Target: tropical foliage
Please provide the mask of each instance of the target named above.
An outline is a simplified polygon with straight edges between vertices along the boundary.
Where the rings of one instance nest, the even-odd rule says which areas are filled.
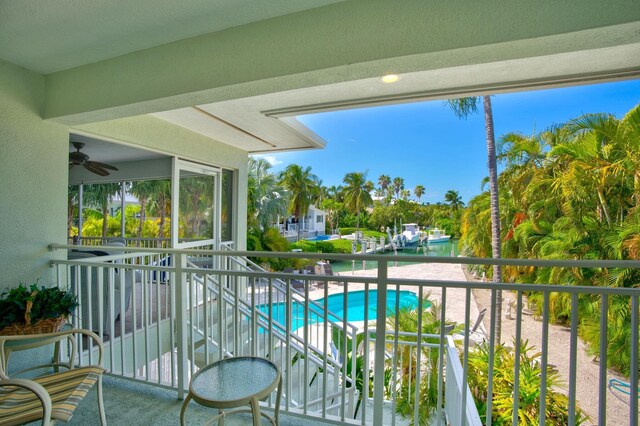
[[[620,119],[608,114],[587,114],[532,135],[509,133],[498,140],[498,157],[504,168],[499,178],[502,232],[501,249],[506,257],[536,259],[596,259],[639,260],[640,256],[640,106],[636,106]],[[540,268],[508,267],[505,271],[505,279],[514,282],[593,286],[639,287],[640,271],[634,269]],[[624,374],[629,374],[630,323],[631,309],[628,298],[610,297],[608,303],[608,364]],[[470,201],[462,219],[462,243],[470,255],[485,257],[489,254],[491,233],[486,224],[490,214],[489,194],[485,192]],[[599,352],[600,298],[581,296],[579,302],[580,333],[594,355]],[[570,295],[551,294],[550,315],[553,322],[567,324],[570,317]],[[542,307],[542,295],[530,294],[528,300],[539,315]]]
[[[416,386],[419,394],[418,402],[419,425],[427,425],[431,414],[437,406],[438,355],[438,351],[432,349],[426,345],[422,346],[420,356],[422,362],[418,363],[418,352],[416,346],[399,344],[395,358],[399,361],[393,366],[393,358],[387,361],[388,375],[399,374],[400,378],[396,381],[397,385],[396,394],[396,411],[404,417],[410,420],[410,424],[414,426],[414,417],[416,397]],[[421,307],[401,306],[397,313],[391,311],[387,315],[387,329],[403,332],[398,338],[401,342],[417,342],[418,325],[420,316],[421,334],[439,334],[441,325],[440,316],[441,312],[440,307],[436,302],[428,301],[428,295],[422,300]],[[439,338],[424,338],[422,343],[439,343]],[[421,381],[416,385],[417,371],[416,365],[421,365],[420,373]],[[391,345],[387,351],[393,352]]]
[[[540,409],[541,379],[542,367],[540,361],[540,355],[526,340],[520,342],[519,389],[517,421],[517,425],[538,425],[540,421]],[[495,347],[494,358],[492,413],[492,425],[512,425],[514,401],[515,358],[515,341],[513,347],[502,344]],[[546,424],[559,425],[568,424],[569,414],[568,408],[569,404],[567,396],[560,390],[563,386],[557,370],[547,365],[546,400],[546,407],[545,416]],[[488,376],[484,374],[468,374],[468,383],[482,421],[486,424],[487,414],[487,402]],[[469,371],[480,372],[488,371],[490,350],[487,343],[483,343],[469,351]],[[576,413],[576,424],[581,424],[588,420],[586,416],[579,408]]]

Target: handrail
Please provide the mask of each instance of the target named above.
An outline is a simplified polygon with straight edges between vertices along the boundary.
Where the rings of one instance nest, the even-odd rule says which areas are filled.
[[[483,265],[518,266],[553,267],[600,268],[626,268],[639,269],[640,265],[637,260],[557,260],[535,259],[493,258],[453,257],[395,255],[388,255],[382,254],[375,256],[375,260],[379,262],[439,263],[448,264]],[[372,256],[365,254],[357,254],[294,252],[272,252],[234,251],[232,256],[244,256],[278,258],[287,258],[324,259],[349,261],[353,260],[358,261],[372,260]],[[229,250],[185,249],[168,248],[164,249],[150,248],[124,247],[129,252],[146,252],[150,254],[166,253],[171,254],[204,254],[216,256],[229,256]],[[52,251],[58,250],[81,249],[82,246],[59,244],[51,244],[47,247]],[[93,246],[86,249],[92,249],[101,246]]]

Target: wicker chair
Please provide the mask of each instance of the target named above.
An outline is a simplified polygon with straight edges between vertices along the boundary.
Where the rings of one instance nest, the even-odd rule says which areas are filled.
[[[15,336],[0,336],[0,425],[16,425],[41,420],[43,425],[48,425],[56,420],[69,421],[78,405],[97,382],[97,394],[101,425],[106,425],[106,420],[102,395],[102,375],[105,370],[102,366],[104,349],[101,341],[95,333],[87,330],[75,329],[53,333]],[[44,374],[33,378],[9,378],[7,371],[9,356],[14,352],[50,345],[54,348],[53,362],[43,365],[32,366],[12,373],[12,377],[25,372],[45,369]],[[86,341],[92,341],[93,348],[98,350],[98,364],[77,367],[73,364],[76,357],[76,344]],[[69,362],[63,362],[61,358],[61,345],[64,341],[69,349]]]

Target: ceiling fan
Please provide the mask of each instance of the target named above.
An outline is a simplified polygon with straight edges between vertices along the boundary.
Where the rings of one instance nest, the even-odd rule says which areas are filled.
[[[88,155],[80,151],[84,146],[86,144],[79,142],[71,142],[71,143],[77,151],[69,153],[69,168],[79,165],[84,166],[88,171],[101,176],[106,176],[110,175],[109,170],[117,171],[117,168],[108,164],[95,161],[90,161]]]

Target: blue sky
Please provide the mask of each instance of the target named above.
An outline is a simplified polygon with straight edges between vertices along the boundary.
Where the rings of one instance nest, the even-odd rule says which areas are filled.
[[[459,120],[441,100],[417,103],[322,113],[297,117],[327,142],[326,149],[273,154],[267,157],[277,173],[293,162],[308,167],[328,186],[341,184],[345,174],[354,171],[367,172],[368,178],[376,184],[381,174],[404,178],[406,188],[412,191],[419,183],[427,189],[422,201],[434,202],[443,201],[444,195],[450,189],[458,191],[465,202],[479,193],[482,179],[487,176],[484,120],[482,112]],[[622,82],[498,95],[492,97],[496,139],[507,132],[519,132],[528,135],[585,113],[607,112],[620,117],[640,102],[640,79]]]

